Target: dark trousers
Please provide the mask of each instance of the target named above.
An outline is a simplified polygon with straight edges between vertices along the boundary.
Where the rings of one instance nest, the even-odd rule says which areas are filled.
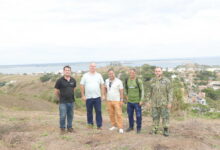
[[[142,120],[142,109],[140,105],[138,104],[140,103],[132,103],[128,102],[127,105],[127,110],[129,122],[129,126],[130,128],[134,128],[134,110],[136,114],[137,131],[138,130],[142,129],[141,128]]]
[[[86,100],[87,116],[87,123],[91,125],[95,124],[93,122],[93,106],[95,109],[96,117],[96,121],[97,127],[101,127],[102,125],[102,119],[101,104],[101,99],[99,96],[98,98],[94,98],[88,99]]]

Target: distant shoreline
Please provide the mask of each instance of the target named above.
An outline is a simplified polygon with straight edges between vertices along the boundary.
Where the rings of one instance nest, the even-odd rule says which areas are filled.
[[[104,67],[109,65],[112,63],[118,63],[124,66],[132,66],[130,67],[140,66],[144,64],[147,64],[156,66],[160,66],[164,68],[174,68],[180,65],[182,65],[192,63],[196,63],[202,65],[216,66],[220,66],[220,57],[200,57],[196,58],[183,58],[161,59],[141,60],[133,60],[113,61],[105,61],[95,62],[97,63],[97,67]],[[69,62],[65,63],[55,63],[35,64],[14,65],[0,65],[0,73],[5,74],[21,74],[28,73],[26,74],[38,73],[42,73],[57,72],[61,70],[62,70],[63,66],[68,65],[72,67],[74,72],[82,71],[86,71],[88,70],[88,66],[90,62]]]

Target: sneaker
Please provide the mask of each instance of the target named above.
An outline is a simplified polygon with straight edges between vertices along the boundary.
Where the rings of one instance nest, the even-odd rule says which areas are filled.
[[[122,134],[124,133],[123,129],[119,129],[119,133]]]
[[[65,134],[65,128],[60,128],[60,135],[61,135]]]
[[[114,126],[108,129],[111,131],[112,131],[118,128]]]
[[[72,133],[75,132],[73,128],[68,128],[67,131]]]
[[[126,129],[126,132],[129,132],[133,130],[133,128],[130,128],[130,127]]]

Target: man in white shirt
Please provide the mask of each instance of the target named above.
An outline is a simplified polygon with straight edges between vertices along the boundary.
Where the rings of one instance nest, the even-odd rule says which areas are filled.
[[[102,120],[101,103],[101,99],[103,100],[105,99],[104,94],[104,81],[101,74],[96,72],[96,65],[95,63],[91,63],[89,67],[89,72],[84,74],[81,80],[80,84],[82,100],[85,101],[86,101],[87,115],[87,122],[90,127],[93,127],[93,106],[95,109],[96,117],[96,121],[97,129],[101,129],[102,125]]]
[[[105,80],[105,93],[107,96],[107,105],[109,114],[112,127],[108,130],[114,130],[118,128],[119,129],[119,133],[123,133],[123,122],[122,113],[123,95],[123,84],[120,79],[116,78],[115,75],[114,71],[111,68],[109,71],[108,69],[108,74],[109,78]]]

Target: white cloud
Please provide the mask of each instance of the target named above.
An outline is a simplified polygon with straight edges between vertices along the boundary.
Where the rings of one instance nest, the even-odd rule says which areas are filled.
[[[219,49],[220,45],[220,30],[218,29],[220,25],[220,2],[216,0],[162,0],[158,1],[152,0],[139,0],[135,1],[131,0],[92,1],[86,0],[77,1],[59,0],[0,0],[0,52],[5,54],[0,56],[0,63],[4,64],[13,63],[18,63],[47,62],[55,61],[59,62],[73,60],[65,56],[59,57],[65,51],[70,54],[74,60],[90,61],[92,59],[102,60],[121,59],[142,59],[179,57],[202,56],[211,55],[213,56],[220,55]],[[9,56],[16,50],[24,54],[14,58]],[[85,57],[85,53],[92,50],[91,55]],[[121,54],[115,54],[116,52]],[[181,50],[181,52],[176,51]]]

